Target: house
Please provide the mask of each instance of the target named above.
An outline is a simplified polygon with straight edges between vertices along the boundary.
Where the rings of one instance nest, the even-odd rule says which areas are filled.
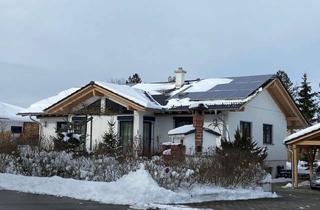
[[[308,123],[299,110],[279,79],[273,75],[263,75],[189,80],[185,80],[186,71],[180,68],[175,71],[175,81],[151,83],[143,83],[132,86],[113,84],[97,81],[93,81],[82,87],[65,90],[54,96],[35,103],[19,113],[23,116],[36,116],[41,124],[41,136],[48,138],[56,136],[58,132],[69,129],[80,135],[88,150],[93,150],[101,140],[103,135],[108,129],[107,121],[113,121],[124,148],[133,147],[140,155],[148,155],[160,152],[161,144],[172,140],[172,129],[188,125],[189,131],[182,134],[188,139],[183,141],[188,143],[188,150],[192,149],[194,153],[201,154],[204,150],[204,141],[207,147],[218,145],[221,138],[232,140],[237,128],[239,128],[243,136],[252,138],[261,146],[268,147],[268,154],[267,163],[271,169],[279,165],[284,165],[287,158],[286,149],[282,142],[289,130],[307,127]],[[194,143],[190,144],[189,135],[193,132],[193,139]]]
[[[2,134],[6,134],[7,138],[16,139],[22,135],[24,126],[29,126],[27,125],[33,122],[27,117],[18,116],[17,114],[25,108],[20,107],[13,105],[1,102],[0,103],[0,133]]]

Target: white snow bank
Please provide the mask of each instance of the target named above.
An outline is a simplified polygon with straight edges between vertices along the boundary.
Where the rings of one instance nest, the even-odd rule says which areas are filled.
[[[0,103],[0,119],[8,120],[12,121],[27,122],[32,121],[29,118],[25,117],[17,116],[18,113],[24,109],[24,108],[17,106],[1,102]]]
[[[213,88],[218,85],[223,84],[227,84],[233,81],[232,79],[222,78],[211,78],[209,79],[205,79],[195,83],[188,89],[184,92],[205,92]]]
[[[285,138],[284,143],[285,143],[291,140],[295,139],[304,135],[312,132],[318,130],[320,130],[320,123],[316,124],[305,129],[299,131],[293,134],[292,134]]]
[[[71,88],[61,92],[56,95],[39,101],[33,104],[29,107],[26,109],[20,111],[19,113],[22,114],[36,114],[43,113],[44,110],[49,107],[56,103],[72,94],[78,90],[80,89],[78,88]]]
[[[261,188],[253,189],[228,189],[217,187],[201,186],[197,186],[190,190],[180,190],[175,192],[162,188],[155,182],[147,171],[142,168],[134,172],[131,172],[117,181],[108,183],[104,182],[81,181],[72,179],[68,179],[57,177],[31,177],[8,174],[0,174],[0,188],[30,193],[69,197],[77,199],[97,201],[102,203],[131,205],[156,204],[190,203],[217,200],[226,200],[253,199],[267,197],[272,198],[277,196],[269,192],[263,192]]]

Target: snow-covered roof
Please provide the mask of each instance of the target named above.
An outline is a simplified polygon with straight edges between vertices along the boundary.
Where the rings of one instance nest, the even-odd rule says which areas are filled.
[[[161,105],[156,102],[148,93],[140,89],[139,89],[125,85],[121,85],[110,83],[100,82],[96,82],[94,83],[106,89],[119,95],[136,103],[146,108],[155,109],[162,109]]]
[[[175,88],[175,83],[169,82],[167,83],[143,83],[137,84],[133,86],[134,88],[142,90],[147,92],[151,94],[152,95],[157,95],[161,94],[165,91],[174,90]]]
[[[284,143],[285,143],[298,138],[305,135],[313,132],[316,131],[320,130],[320,123],[314,125],[299,131],[293,134],[292,134],[285,138]]]
[[[143,83],[133,86],[121,85],[97,81],[93,83],[146,108],[162,110],[160,109],[170,110],[189,109],[189,107],[193,107],[200,103],[209,108],[210,109],[237,109],[250,100],[258,93],[262,90],[262,86],[273,78],[273,75],[261,75],[257,76],[238,77],[224,78],[212,78],[201,80],[189,80],[180,88],[177,89],[174,82],[151,83]],[[61,92],[55,96],[42,100],[33,104],[28,108],[20,112],[22,115],[35,114],[41,114],[48,108],[79,90],[79,88],[72,88]]]
[[[194,132],[195,130],[194,126],[192,124],[190,125],[186,125],[178,127],[173,129],[168,132],[168,135],[172,136],[173,135],[187,135]],[[214,135],[220,136],[221,135],[212,129],[207,127],[204,127],[204,131],[211,133]]]
[[[24,108],[17,106],[1,102],[0,103],[0,120],[18,121],[21,122],[28,122],[31,120],[27,117],[22,117],[17,115],[20,111],[24,109]]]
[[[72,88],[62,91],[56,95],[39,101],[31,105],[27,108],[19,111],[19,114],[24,115],[35,114],[39,114],[43,113],[44,110],[49,107],[63,99],[67,97],[75,92],[81,88]]]

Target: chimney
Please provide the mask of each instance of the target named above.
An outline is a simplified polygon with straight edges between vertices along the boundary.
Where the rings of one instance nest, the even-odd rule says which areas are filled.
[[[203,140],[204,119],[204,111],[208,108],[206,105],[202,104],[197,104],[199,105],[188,108],[192,111],[193,115],[193,125],[195,129],[195,151],[197,155],[201,155],[202,154]]]
[[[184,68],[180,67],[175,71],[175,84],[176,88],[179,88],[183,86],[185,81],[185,74],[188,73],[184,70],[182,69]]]

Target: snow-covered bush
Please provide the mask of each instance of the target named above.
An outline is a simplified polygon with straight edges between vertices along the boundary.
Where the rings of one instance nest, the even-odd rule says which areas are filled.
[[[0,154],[0,172],[17,174],[29,176],[60,176],[66,178],[71,178],[83,180],[104,181],[108,182],[117,180],[118,179],[131,171],[136,170],[139,166],[139,161],[123,160],[119,161],[112,157],[101,155],[87,155],[89,156],[76,155],[75,153],[62,151],[42,151],[37,149],[25,148],[20,150],[20,155],[16,156],[14,155]]]
[[[219,154],[214,154],[210,156],[192,157],[188,157],[183,161],[172,160],[172,161],[165,160],[161,157],[156,156],[151,159],[145,159],[141,158],[136,160],[127,158],[118,159],[106,155],[96,154],[89,154],[83,155],[72,152],[58,151],[45,151],[28,147],[20,148],[20,152],[13,154],[0,154],[0,172],[16,174],[28,176],[44,176],[46,177],[57,176],[82,180],[99,181],[111,182],[117,180],[131,171],[137,170],[142,163],[156,182],[162,187],[173,190],[181,188],[188,188],[195,184],[207,184],[226,187],[251,186],[256,184],[264,177],[264,171],[260,165],[253,164],[243,168],[233,157],[224,158],[224,162],[230,158],[229,163],[223,162]]]

